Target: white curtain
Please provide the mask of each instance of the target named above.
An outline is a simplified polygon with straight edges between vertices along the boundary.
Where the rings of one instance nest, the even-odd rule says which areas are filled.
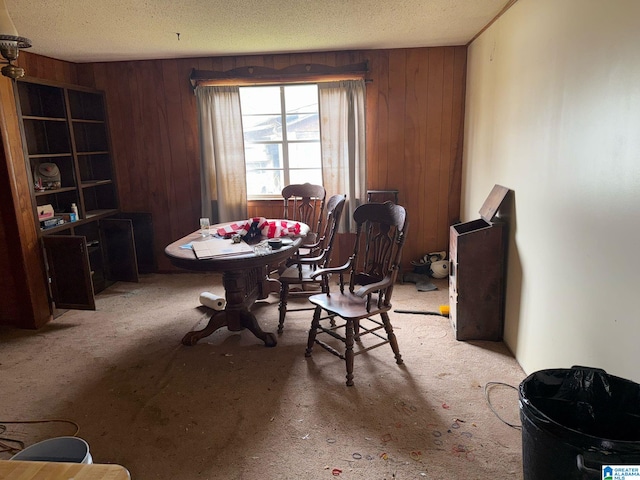
[[[356,207],[366,202],[365,111],[365,80],[350,80],[334,82],[319,83],[319,107],[321,119],[321,128],[323,183],[328,195],[339,194],[347,194],[347,200],[339,231],[344,232],[354,232],[353,213]]]
[[[202,216],[210,218],[213,223],[234,221],[247,218],[246,172],[245,167],[243,134],[239,90],[237,86],[220,87],[198,86],[196,90],[201,148],[201,186]]]

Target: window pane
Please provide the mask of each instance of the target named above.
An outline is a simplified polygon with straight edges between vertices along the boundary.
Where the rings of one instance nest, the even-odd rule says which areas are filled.
[[[288,145],[289,149],[289,164],[290,168],[321,168],[321,157],[320,144],[315,142],[313,143],[291,143]]]
[[[286,113],[309,113],[318,112],[318,96],[317,85],[307,85],[285,86],[285,95]]]
[[[283,187],[283,170],[256,170],[247,172],[247,193],[249,196],[266,195],[280,195]]]
[[[322,173],[320,169],[304,169],[300,170],[290,170],[290,184],[301,184],[306,182],[318,185],[322,185]]]
[[[255,195],[280,194],[283,187],[283,179],[282,144],[245,144],[245,160],[247,175],[247,195]]]
[[[322,185],[322,166],[318,106],[318,90],[316,84],[311,85],[295,85],[240,87],[240,92],[245,148],[245,166],[247,174],[247,192],[249,196],[279,196],[285,183],[300,183],[309,182]],[[286,108],[286,115],[280,110]]]
[[[287,114],[286,118],[287,126],[287,136],[289,140],[320,140],[318,114],[310,113],[312,114]]]
[[[245,147],[245,162],[247,171],[266,169],[279,169],[283,167],[282,158],[282,148],[281,144],[247,144]]]
[[[282,140],[281,117],[272,115],[258,115],[256,116],[243,116],[243,124],[244,138],[245,142],[274,141]]]
[[[265,86],[261,87],[240,87],[240,96],[242,112],[243,115],[262,114],[280,114],[281,110],[280,87],[276,86]]]

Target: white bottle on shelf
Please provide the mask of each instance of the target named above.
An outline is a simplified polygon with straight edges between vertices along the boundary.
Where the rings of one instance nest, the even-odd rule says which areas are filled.
[[[70,220],[73,222],[73,221],[77,221],[79,219],[79,215],[78,210],[76,203],[72,203],[71,206],[72,215]]]

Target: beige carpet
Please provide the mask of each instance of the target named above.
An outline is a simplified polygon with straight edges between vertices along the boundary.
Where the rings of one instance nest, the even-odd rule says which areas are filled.
[[[11,420],[68,419],[77,422],[95,463],[120,463],[129,469],[133,479],[312,479],[331,478],[360,479],[522,479],[521,432],[504,424],[492,411],[483,392],[488,381],[517,386],[526,376],[501,342],[456,342],[447,317],[391,314],[405,366],[397,366],[388,345],[355,357],[355,387],[345,387],[344,362],[317,346],[311,359],[303,356],[311,312],[290,313],[276,348],[267,348],[248,331],[233,333],[223,328],[190,348],[179,343],[186,332],[205,323],[207,314],[197,301],[202,290],[223,294],[219,274],[144,275],[139,284],[118,283],[97,296],[96,312],[69,311],[37,332],[0,327],[0,424]],[[394,294],[394,308],[434,310],[448,301],[446,280],[435,280],[438,291],[418,292],[414,284],[399,285]],[[29,445],[44,438],[74,434],[71,424],[9,424],[0,437],[19,439]],[[517,391],[499,386],[488,389],[492,407],[507,422],[519,424]],[[264,331],[277,331],[277,298],[273,296],[254,308]]]

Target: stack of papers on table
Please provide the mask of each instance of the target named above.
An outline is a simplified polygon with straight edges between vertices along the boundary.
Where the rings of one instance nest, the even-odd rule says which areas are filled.
[[[245,254],[253,252],[253,248],[244,242],[234,243],[229,239],[214,238],[204,241],[196,241],[192,242],[192,248],[195,254],[198,259],[209,259],[211,258]]]

